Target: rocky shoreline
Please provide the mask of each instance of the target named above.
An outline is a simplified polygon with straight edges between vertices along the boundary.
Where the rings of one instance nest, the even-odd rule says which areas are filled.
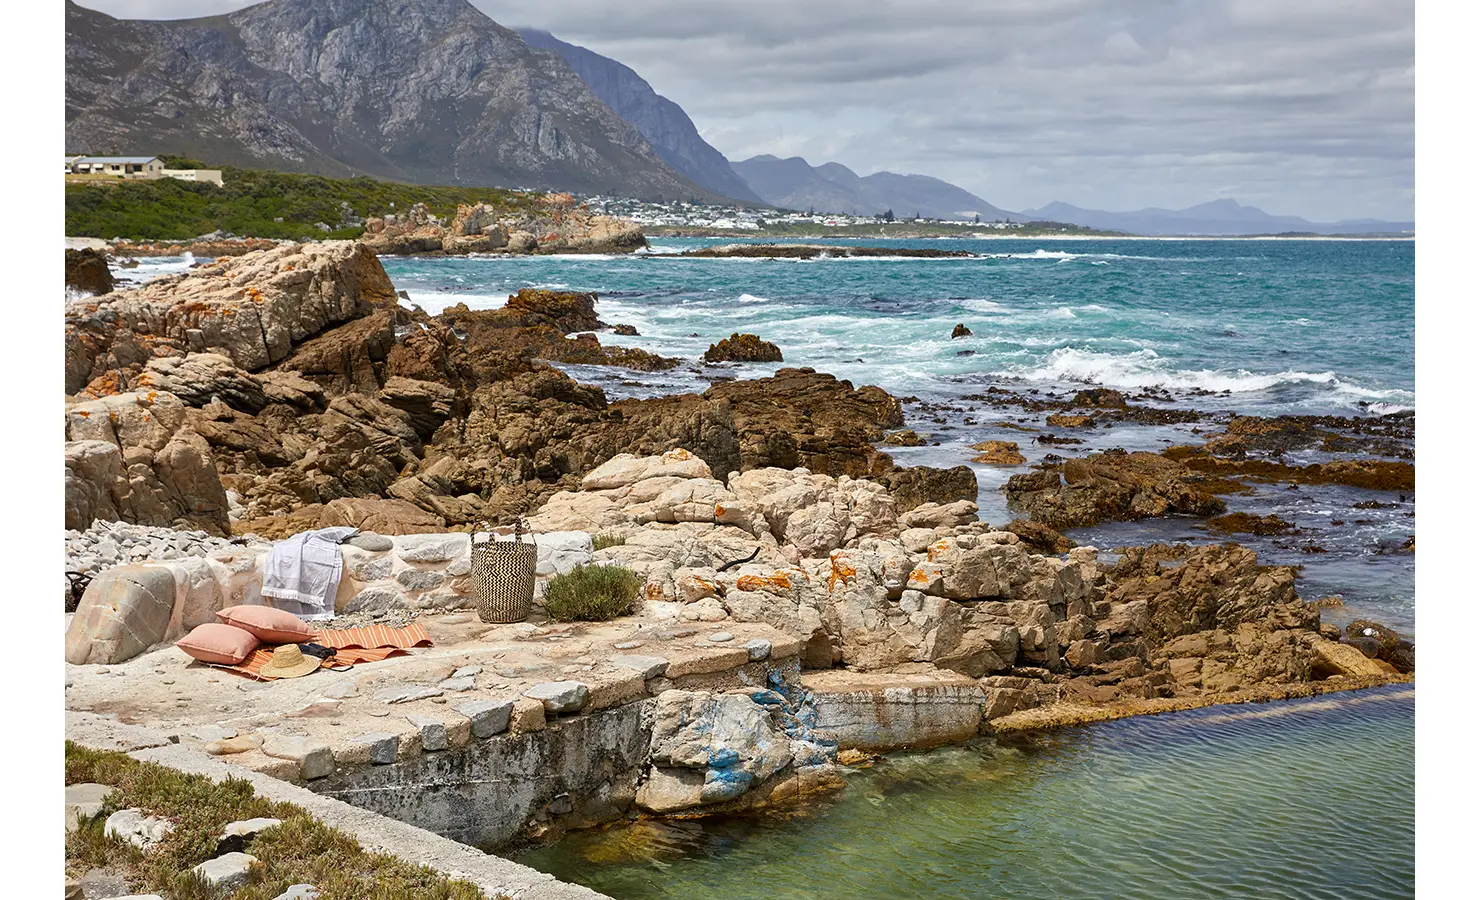
[[[364,219],[364,231],[359,240],[379,255],[437,256],[478,254],[519,255],[562,253],[623,254],[649,246],[639,226],[626,220],[592,213],[568,194],[554,193],[542,195],[527,208],[509,209],[487,204],[461,205],[449,216],[437,216],[420,202],[404,212]],[[188,254],[201,258],[234,257],[296,244],[292,241],[217,233],[184,240],[139,241],[119,239],[96,242],[114,258],[178,257]]]
[[[137,696],[121,701],[83,670],[129,663],[174,664],[173,631],[255,596],[269,540],[328,525],[353,525],[372,539],[347,549],[337,613],[469,621],[468,531],[523,516],[565,560],[623,565],[641,578],[640,610],[614,629],[530,622],[500,635],[533,668],[468,681],[495,703],[557,681],[586,687],[546,711],[567,721],[652,703],[660,723],[630,758],[634,796],[601,809],[693,814],[793,799],[832,781],[840,748],[880,746],[879,725],[859,711],[897,684],[915,718],[893,747],[1226,702],[1272,699],[1413,680],[1414,645],[1376,622],[1322,623],[1320,606],[1298,596],[1295,567],[1264,565],[1236,543],[1115,547],[1113,559],[1063,538],[1059,528],[1172,515],[1218,518],[1250,481],[1345,485],[1360,490],[1413,490],[1412,417],[1258,419],[1153,406],[1155,400],[1096,388],[1063,398],[991,388],[981,402],[1046,416],[1055,433],[1177,421],[1223,425],[1200,446],[1053,458],[1008,479],[1004,491],[1019,519],[995,526],[979,520],[974,470],[899,465],[884,448],[924,442],[905,427],[904,399],[803,367],[768,377],[715,383],[702,393],[615,402],[548,365],[551,361],[657,370],[680,363],[639,349],[603,346],[597,295],[524,289],[495,311],[454,306],[433,317],[401,300],[369,242],[333,241],[260,249],[67,305],[65,430],[68,602],[78,607],[67,641],[80,703],[91,712],[142,715]],[[678,681],[672,650],[691,636],[751,682]],[[743,724],[724,763],[690,754],[689,722]],[[439,253],[515,239],[460,213]],[[431,241],[429,223],[383,222],[384,241]],[[1364,457],[1291,465],[1281,455],[1309,448]],[[1025,465],[1010,440],[980,449],[992,465]],[[173,614],[150,617],[154,581],[174,587]],[[470,661],[485,651],[470,630],[447,631]],[[737,333],[730,347],[768,358],[774,345]],[[545,811],[534,822],[596,821],[596,813]],[[828,701],[837,706],[841,741],[815,718]],[[364,765],[349,747],[320,777]],[[636,679],[625,668],[629,653],[659,658]],[[1222,519],[1230,533],[1279,524]],[[948,721],[931,718],[936,695],[950,697]],[[282,756],[247,754],[262,767],[282,766]],[[107,593],[114,619],[92,613]]]

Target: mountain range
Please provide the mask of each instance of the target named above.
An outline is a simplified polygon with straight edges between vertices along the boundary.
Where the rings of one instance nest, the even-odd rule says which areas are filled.
[[[1255,207],[1243,205],[1232,199],[1221,199],[1179,210],[1152,208],[1123,212],[1084,209],[1062,202],[1054,202],[1038,209],[1024,211],[1023,215],[1035,219],[1075,224],[1091,228],[1153,236],[1176,235],[1232,235],[1273,234],[1295,232],[1322,234],[1364,234],[1410,232],[1414,230],[1414,222],[1390,222],[1372,219],[1349,220],[1333,223],[1313,222],[1300,217],[1273,215]]]
[[[341,176],[363,174],[406,182],[546,188],[588,192],[615,192],[646,199],[721,199],[672,169],[635,127],[598,99],[560,55],[531,45],[462,0],[272,0],[225,15],[173,21],[120,20],[68,2],[66,6],[66,144],[68,152],[103,154],[182,154],[224,164]]]
[[[650,200],[729,201],[819,212],[1016,222],[1044,220],[1145,235],[1412,232],[1414,223],[1364,219],[1322,224],[1221,200],[1178,210],[1151,208],[1126,212],[1085,209],[1060,202],[1020,213],[1003,210],[975,194],[934,177],[880,172],[863,177],[836,161],[814,167],[800,157],[756,156],[734,163],[705,141],[688,115],[626,65],[535,29],[509,30],[462,0],[270,0],[229,14],[186,20],[120,20],[66,1],[66,148],[69,153],[191,156],[216,164],[342,176],[365,175],[412,183],[520,187],[612,194]]]
[[[820,212],[877,215],[892,210],[896,217],[905,218],[918,214],[923,217],[950,219],[1021,220],[1019,216],[1002,210],[983,199],[952,184],[923,175],[901,175],[883,171],[862,178],[844,165],[832,161],[814,168],[801,157],[780,158],[770,155],[759,155],[730,165],[757,195],[773,205],[798,210],[813,209]]]

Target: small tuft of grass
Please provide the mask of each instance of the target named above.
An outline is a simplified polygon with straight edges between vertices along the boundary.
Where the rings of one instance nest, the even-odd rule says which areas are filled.
[[[219,900],[190,869],[216,855],[218,837],[227,822],[256,817],[274,817],[284,823],[255,837],[246,850],[258,859],[249,883],[230,895],[230,900],[272,900],[293,884],[308,883],[319,886],[321,900],[355,900],[410,897],[438,900],[484,900],[485,895],[474,885],[389,855],[365,851],[350,835],[327,826],[297,805],[257,798],[249,781],[235,778],[222,782],[133,759],[121,753],[84,748],[69,741],[65,745],[66,783],[95,782],[115,786],[102,811],[67,839],[67,869],[78,874],[92,867],[108,867],[122,872],[137,893],[157,893],[172,900]],[[136,807],[173,820],[176,829],[147,855],[102,833],[107,816],[120,809]]]
[[[594,535],[592,539],[593,545],[593,549],[597,551],[616,546],[621,546],[626,544],[626,538],[620,535],[607,533]]]
[[[582,565],[573,569],[570,573],[556,576],[548,582],[545,601],[547,614],[556,621],[606,621],[632,612],[642,580],[632,571],[618,566],[596,565]]]

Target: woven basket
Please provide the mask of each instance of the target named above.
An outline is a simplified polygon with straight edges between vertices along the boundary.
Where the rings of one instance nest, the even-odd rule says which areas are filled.
[[[478,612],[481,620],[490,623],[512,623],[525,621],[530,615],[536,579],[537,550],[535,544],[524,542],[521,534],[516,533],[515,540],[475,542],[471,548],[472,576]]]

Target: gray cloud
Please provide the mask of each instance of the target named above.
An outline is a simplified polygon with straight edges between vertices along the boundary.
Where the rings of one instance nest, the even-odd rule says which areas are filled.
[[[1412,218],[1414,191],[1414,12],[1411,4],[1389,0],[950,0],[748,0],[724,4],[671,0],[559,0],[538,5],[499,0],[472,0],[500,24],[536,26],[630,65],[688,112],[708,140],[735,160],[761,152],[843,162],[863,174],[881,170],[920,172],[953,181],[1008,209],[1034,208],[1055,199],[1097,208],[1179,207],[1227,196],[1279,213],[1325,220],[1359,217]],[[143,18],[211,14],[248,5],[229,0],[90,0],[89,5],[114,15]]]

